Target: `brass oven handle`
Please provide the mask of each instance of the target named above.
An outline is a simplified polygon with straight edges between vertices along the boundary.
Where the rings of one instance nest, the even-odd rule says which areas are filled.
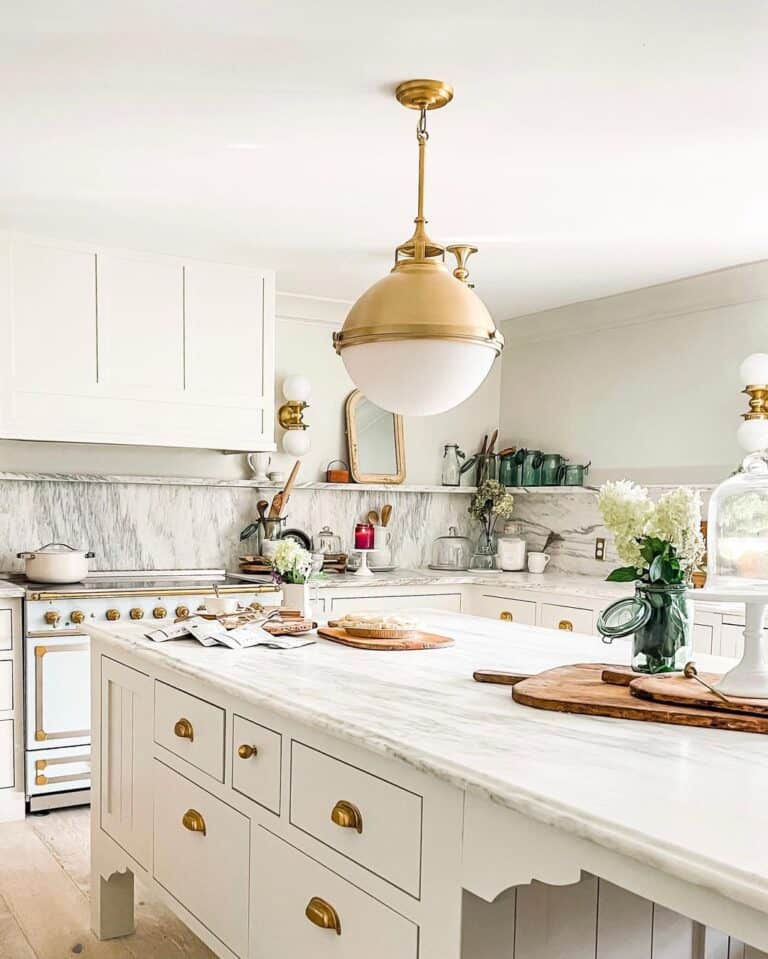
[[[499,616],[500,620],[504,621],[513,622],[514,618],[513,613],[509,611],[502,611]]]
[[[331,820],[338,826],[344,828],[354,828],[360,835],[363,830],[363,819],[362,814],[357,806],[345,800],[340,800],[335,805],[331,813]]]
[[[558,629],[565,631],[573,631],[574,627],[572,622],[568,620],[561,620],[558,624]]]
[[[181,718],[174,724],[174,734],[178,737],[193,742],[194,740],[194,731],[191,722],[185,718]]]
[[[258,755],[258,750],[256,746],[247,744],[241,744],[238,749],[238,756],[242,759],[246,760]]]
[[[319,897],[312,897],[309,902],[305,910],[305,914],[309,921],[321,928],[335,930],[337,935],[341,936],[341,925],[339,916],[334,907]]]
[[[182,818],[182,825],[188,830],[192,832],[202,833],[204,837],[207,833],[205,821],[201,813],[194,809],[188,809],[184,814]]]

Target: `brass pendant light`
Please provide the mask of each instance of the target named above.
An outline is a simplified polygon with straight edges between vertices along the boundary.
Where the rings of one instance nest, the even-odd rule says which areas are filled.
[[[397,413],[428,415],[452,408],[478,389],[503,347],[504,341],[485,306],[469,285],[466,260],[477,248],[466,244],[445,248],[428,237],[424,212],[424,175],[427,134],[426,121],[427,111],[444,107],[453,99],[453,89],[443,81],[413,80],[400,84],[394,93],[404,107],[420,111],[417,132],[419,166],[417,213],[412,237],[396,248],[393,271],[369,288],[352,307],[340,332],[333,334],[334,345],[355,384],[377,405]],[[456,256],[457,266],[452,275],[445,265],[446,249]]]

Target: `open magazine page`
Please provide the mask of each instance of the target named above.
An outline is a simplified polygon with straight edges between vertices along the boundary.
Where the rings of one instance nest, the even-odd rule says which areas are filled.
[[[198,616],[149,631],[144,635],[156,642],[192,637],[205,646],[221,645],[234,649],[262,646],[279,649],[293,649],[314,643],[315,639],[310,635],[296,636],[274,636],[263,628],[260,622],[251,623],[228,630],[216,620],[208,620]]]

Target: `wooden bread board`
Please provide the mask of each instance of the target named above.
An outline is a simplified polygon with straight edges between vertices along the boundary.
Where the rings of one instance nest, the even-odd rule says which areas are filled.
[[[693,704],[695,699],[702,700],[706,694],[705,689],[694,689],[686,699],[692,705],[671,704],[655,701],[638,694],[639,687],[656,694],[656,684],[676,681],[676,677],[643,677],[633,679],[629,686],[603,682],[602,676],[605,668],[602,664],[579,664],[555,668],[521,681],[512,687],[512,698],[519,704],[550,711],[642,721],[768,734],[768,716],[726,711]],[[699,686],[693,681],[680,678],[679,682]],[[704,676],[709,682],[720,677]]]
[[[319,627],[318,632],[319,636],[337,643],[355,648],[367,650],[392,651],[422,650],[452,645],[454,641],[448,637],[420,632],[411,638],[401,639],[376,639],[351,636],[343,628]]]

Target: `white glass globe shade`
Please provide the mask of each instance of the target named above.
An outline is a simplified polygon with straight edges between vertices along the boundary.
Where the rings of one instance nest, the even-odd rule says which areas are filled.
[[[747,452],[753,452],[761,450],[768,449],[768,420],[764,419],[754,419],[750,420],[745,420],[739,427],[737,431],[737,440],[742,448]]]
[[[311,385],[310,381],[307,377],[300,375],[293,375],[286,378],[283,383],[283,394],[286,400],[300,402],[307,402],[311,394]]]
[[[311,445],[311,440],[307,430],[288,430],[284,435],[282,441],[283,450],[287,453],[296,457],[301,457],[305,455],[309,452]]]
[[[475,392],[487,376],[496,355],[493,350],[480,344],[434,339],[419,340],[397,340],[363,344],[347,347],[342,353],[343,362],[352,380],[367,398],[382,409],[404,415],[424,416],[438,414],[455,407]]]
[[[741,382],[745,385],[763,385],[768,384],[768,354],[764,353],[755,353],[746,358],[740,366],[740,376]]]

